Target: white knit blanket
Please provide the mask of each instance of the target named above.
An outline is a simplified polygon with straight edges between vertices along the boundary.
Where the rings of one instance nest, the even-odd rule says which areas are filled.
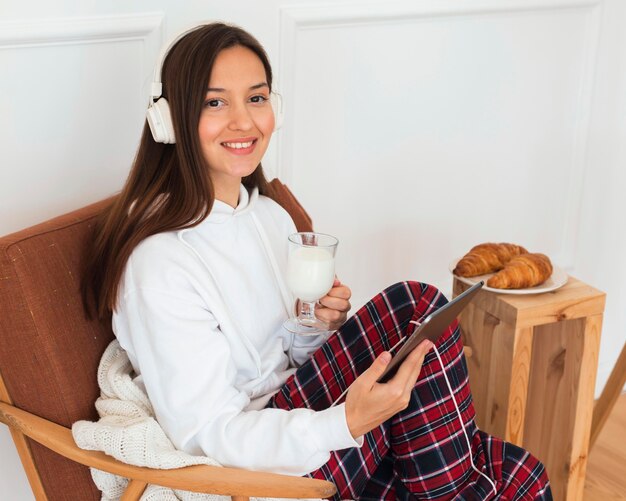
[[[175,448],[154,417],[154,412],[146,393],[132,381],[135,375],[127,355],[115,339],[105,350],[100,363],[97,376],[101,394],[95,404],[100,418],[97,422],[79,421],[73,424],[72,433],[76,443],[81,449],[102,451],[120,461],[132,465],[160,469],[170,469],[202,464],[220,466],[218,462],[208,457],[190,455]],[[150,484],[139,501],[231,501],[231,497],[174,490]],[[128,483],[128,479],[93,468],[91,468],[92,477],[96,485],[102,492],[102,501],[112,501],[120,499]],[[260,501],[271,498],[250,498]]]

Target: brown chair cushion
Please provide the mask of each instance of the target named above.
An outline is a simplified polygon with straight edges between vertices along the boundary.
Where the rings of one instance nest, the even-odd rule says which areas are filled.
[[[88,321],[84,313],[79,290],[81,259],[96,216],[111,201],[102,201],[0,239],[0,372],[11,400],[17,407],[67,427],[79,419],[94,420],[98,418],[94,405],[99,393],[96,377],[97,368],[103,351],[113,338],[110,322]],[[50,500],[100,500],[100,494],[93,483],[87,468],[68,460],[29,440],[34,461]],[[288,189],[277,179],[271,183],[273,198],[291,214],[299,231],[311,231],[311,219]]]
[[[18,407],[67,427],[79,419],[98,419],[93,403],[99,394],[96,378],[96,372],[102,352],[113,338],[110,325],[87,321],[83,311],[79,290],[80,259],[95,217],[106,204],[98,203],[0,239],[0,370],[11,400]],[[93,484],[88,469],[58,455],[30,440],[33,459],[50,500],[100,499],[100,494]]]

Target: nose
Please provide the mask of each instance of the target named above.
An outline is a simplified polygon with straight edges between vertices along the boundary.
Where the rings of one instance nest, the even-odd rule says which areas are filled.
[[[230,111],[229,124],[229,129],[234,130],[250,130],[253,126],[253,121],[249,110],[245,104],[236,104],[231,107]]]

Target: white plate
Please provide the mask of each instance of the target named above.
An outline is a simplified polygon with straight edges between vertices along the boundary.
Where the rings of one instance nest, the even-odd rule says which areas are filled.
[[[461,277],[454,275],[453,271],[457,263],[461,259],[457,259],[450,265],[449,270],[453,275],[461,281],[472,286],[482,280],[485,282],[483,289],[489,291],[502,294],[507,294],[522,295],[543,293],[555,290],[566,284],[568,280],[568,275],[563,269],[557,266],[553,265],[553,273],[545,282],[535,287],[520,289],[500,289],[488,287],[486,284],[488,279],[496,273],[493,273],[471,277]]]

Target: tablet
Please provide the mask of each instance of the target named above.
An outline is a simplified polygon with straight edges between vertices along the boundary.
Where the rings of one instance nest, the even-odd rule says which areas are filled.
[[[480,281],[458,296],[426,317],[407,339],[402,347],[392,359],[381,376],[377,381],[382,383],[388,381],[395,373],[404,360],[425,338],[435,343],[471,300],[484,284],[484,282]]]

